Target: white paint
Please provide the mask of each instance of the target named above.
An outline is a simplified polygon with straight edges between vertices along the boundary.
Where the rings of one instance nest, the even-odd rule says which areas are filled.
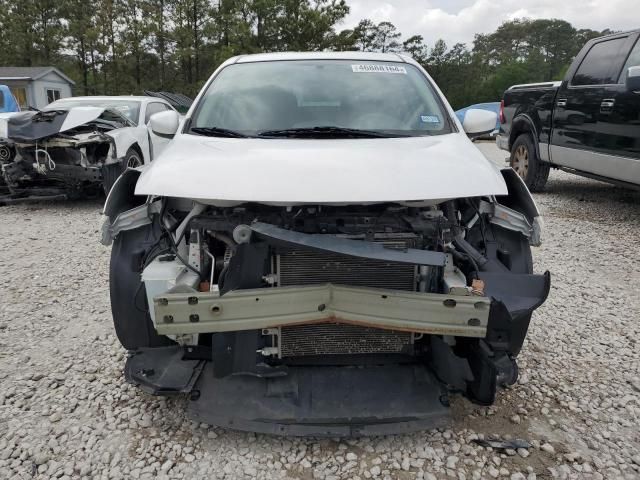
[[[117,159],[108,161],[105,163],[114,163],[125,156],[127,152],[133,145],[137,144],[142,152],[144,163],[147,164],[151,162],[151,158],[149,152],[149,144],[148,133],[146,127],[123,127],[125,128],[115,129],[105,133],[107,135],[113,138],[115,142]]]
[[[8,120],[12,117],[18,115],[24,114],[24,112],[4,112],[0,114],[0,139],[7,138],[8,134]]]
[[[466,133],[473,135],[481,134],[493,131],[495,128],[498,118],[497,114],[494,112],[478,109],[470,109],[465,112],[463,127]]]
[[[136,186],[136,195],[158,195],[206,200],[221,204],[228,202],[257,202],[273,204],[332,203],[371,203],[391,201],[411,201],[507,194],[506,186],[497,168],[482,155],[462,132],[438,136],[384,139],[305,140],[297,139],[228,139],[179,134],[160,157],[144,170]]]
[[[467,137],[453,110],[440,90],[425,70],[411,58],[404,55],[354,52],[339,52],[289,53],[284,52],[230,58],[216,70],[199,93],[185,118],[187,122],[205,92],[221,70],[232,64],[259,61],[321,59],[339,59],[357,62],[372,61],[403,62],[414,66],[421,71],[441,98],[446,111],[457,131],[452,134],[407,138],[357,139],[242,139],[208,137],[178,133],[162,155],[144,170],[136,186],[136,194],[166,196],[197,199],[205,203],[226,206],[248,201],[281,205],[306,204],[356,204],[440,200],[464,197],[507,194],[507,188],[498,168],[484,157]]]
[[[68,110],[67,115],[61,126],[59,131],[62,132],[75,128],[95,120],[101,116],[105,109],[98,107],[85,106],[81,107],[75,107]]]
[[[131,146],[135,143],[140,147],[145,164],[150,163],[152,159],[157,157],[167,146],[168,140],[160,137],[152,133],[146,126],[144,121],[147,107],[152,103],[162,103],[172,111],[177,113],[173,107],[164,99],[148,96],[87,96],[85,97],[75,97],[65,100],[54,102],[47,107],[49,109],[55,109],[74,110],[80,108],[105,108],[103,107],[91,107],[92,103],[103,103],[110,100],[117,101],[127,101],[138,102],[140,105],[136,127],[127,127],[109,132],[108,135],[112,136],[116,141],[116,148],[118,157],[123,157]],[[77,107],[68,107],[67,102],[83,102],[87,106]]]
[[[154,133],[161,135],[168,135],[173,136],[177,132],[180,121],[180,117],[178,113],[172,110],[170,111],[160,112],[153,115],[150,118],[149,126]]]

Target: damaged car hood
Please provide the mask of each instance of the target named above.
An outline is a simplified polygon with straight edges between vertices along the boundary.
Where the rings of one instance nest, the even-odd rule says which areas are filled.
[[[498,169],[463,134],[453,133],[445,135],[401,138],[365,139],[253,139],[214,138],[183,134],[177,135],[164,153],[143,172],[136,186],[136,195],[155,195],[196,199],[219,205],[246,202],[254,202],[278,205],[307,204],[360,204],[384,202],[407,202],[507,194],[507,187]]]
[[[9,138],[14,140],[30,142],[40,140],[65,131],[71,130],[85,124],[96,120],[104,113],[105,108],[85,106],[67,109],[20,112],[4,118],[0,117],[0,138]]]

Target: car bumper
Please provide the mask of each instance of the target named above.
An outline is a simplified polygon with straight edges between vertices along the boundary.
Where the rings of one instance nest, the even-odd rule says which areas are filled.
[[[496,140],[496,144],[498,148],[507,151],[509,151],[509,144],[508,137],[507,137],[503,135],[497,135]]]

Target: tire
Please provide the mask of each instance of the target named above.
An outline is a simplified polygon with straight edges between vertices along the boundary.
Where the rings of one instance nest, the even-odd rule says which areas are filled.
[[[0,143],[0,194],[6,193],[4,191],[8,189],[6,180],[5,180],[2,167],[3,164],[10,164],[13,160],[15,153],[12,147],[3,143]]]
[[[106,196],[107,196],[116,181],[125,170],[129,167],[135,168],[144,164],[144,161],[141,154],[136,148],[133,147],[128,149],[125,156],[121,162],[104,166],[102,171],[103,181],[103,188]]]
[[[512,146],[510,160],[510,165],[522,179],[531,192],[539,192],[543,190],[548,178],[550,168],[549,164],[541,161],[538,156],[531,137],[529,134],[525,133],[518,136]]]
[[[140,277],[141,261],[145,253],[156,241],[160,234],[152,224],[138,229],[120,232],[114,241],[111,253],[109,285],[112,315],[116,334],[122,346],[128,350],[133,351],[143,348],[149,348],[166,346],[175,344],[172,340],[165,336],[158,335],[148,312],[145,289]]]
[[[0,147],[0,164],[5,163],[9,163],[14,160],[13,159],[15,155],[15,152],[12,147],[1,142]]]

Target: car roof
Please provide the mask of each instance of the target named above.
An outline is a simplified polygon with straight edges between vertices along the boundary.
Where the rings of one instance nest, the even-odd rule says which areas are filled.
[[[146,96],[141,95],[139,96],[127,96],[123,95],[121,96],[84,96],[68,97],[57,100],[56,102],[73,101],[84,100],[88,101],[97,100],[111,100],[134,101],[157,101],[169,104],[166,100],[156,97]]]
[[[292,60],[343,60],[366,61],[399,62],[406,63],[411,63],[411,58],[407,56],[395,53],[383,53],[352,51],[344,52],[287,52],[265,53],[237,56],[233,63],[243,63]]]

